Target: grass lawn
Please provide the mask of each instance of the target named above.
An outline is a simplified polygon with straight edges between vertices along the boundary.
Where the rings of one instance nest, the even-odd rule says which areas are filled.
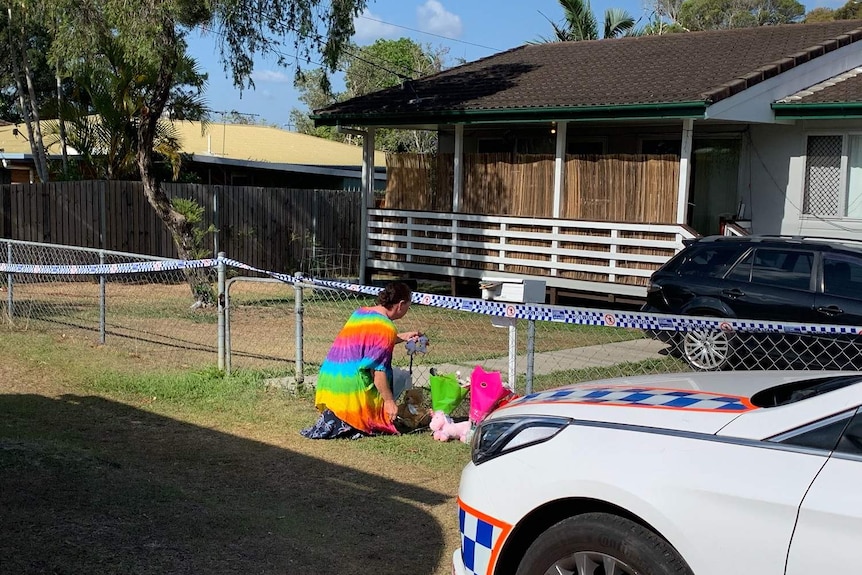
[[[0,533],[1,570],[7,573],[264,574],[375,573],[448,574],[450,557],[458,542],[455,498],[460,470],[469,458],[468,447],[458,442],[440,443],[423,434],[354,441],[312,442],[297,433],[316,418],[310,397],[295,397],[265,386],[260,374],[241,373],[225,380],[216,372],[160,372],[138,356],[67,336],[15,331],[0,338],[0,502],[4,526]]]

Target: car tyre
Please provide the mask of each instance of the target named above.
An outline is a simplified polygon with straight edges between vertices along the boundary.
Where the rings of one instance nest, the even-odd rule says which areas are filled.
[[[682,356],[691,367],[699,371],[715,371],[725,369],[730,365],[734,350],[734,334],[713,328],[695,328],[681,334],[681,341],[680,345]]]
[[[528,549],[517,570],[517,575],[557,575],[562,572],[580,575],[596,575],[613,573],[617,575],[693,575],[683,559],[667,541],[641,525],[619,516],[603,513],[589,513],[568,518],[554,525],[540,535]]]

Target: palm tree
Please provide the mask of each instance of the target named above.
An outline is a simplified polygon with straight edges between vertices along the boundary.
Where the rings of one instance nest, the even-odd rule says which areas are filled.
[[[564,12],[564,23],[558,24],[546,17],[553,27],[554,35],[551,39],[542,38],[542,42],[573,41],[606,39],[635,34],[635,20],[629,13],[622,9],[610,8],[605,11],[603,36],[599,36],[599,27],[595,14],[590,7],[589,0],[558,0]]]
[[[138,147],[137,126],[143,101],[142,92],[153,81],[151,75],[136,70],[124,58],[124,54],[114,45],[105,46],[103,58],[89,65],[82,66],[74,71],[75,89],[64,114],[68,132],[65,142],[78,152],[91,172],[96,178],[112,180],[138,177],[136,158]],[[177,129],[171,120],[196,120],[206,122],[206,107],[201,95],[207,76],[199,71],[197,62],[185,55],[178,65],[165,119],[160,119],[156,126],[152,153],[170,166],[175,180],[181,166],[181,146]],[[49,143],[59,144],[59,121],[46,121]]]

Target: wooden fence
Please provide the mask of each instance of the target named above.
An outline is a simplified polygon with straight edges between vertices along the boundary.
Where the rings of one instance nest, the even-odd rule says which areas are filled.
[[[566,156],[566,179],[561,200],[561,216],[565,218],[604,221],[672,223],[676,221],[676,201],[679,159],[674,155],[618,155]],[[464,159],[464,176],[461,213],[527,217],[553,217],[554,155],[498,154],[465,154]],[[381,208],[403,210],[451,211],[452,202],[453,154],[388,154],[387,159],[387,186],[385,200],[378,203]]]
[[[337,252],[342,254],[359,253],[361,195],[357,191],[215,186],[187,184],[164,184],[168,196],[193,199],[204,208],[205,226],[214,225],[219,233],[208,235],[205,247],[213,253],[216,248],[232,258],[262,269],[290,273],[311,265],[308,254]],[[79,181],[42,184],[0,185],[0,236],[5,238],[112,250],[164,257],[177,257],[176,249],[169,233],[147,202],[140,182]]]

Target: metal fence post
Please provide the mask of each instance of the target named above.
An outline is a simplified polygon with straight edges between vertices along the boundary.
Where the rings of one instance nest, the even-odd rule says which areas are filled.
[[[534,366],[535,356],[535,345],[536,325],[534,319],[529,319],[528,322],[527,338],[526,357],[526,375],[525,394],[531,394],[533,389]]]
[[[7,274],[7,308],[8,318],[11,324],[14,317],[14,312],[13,308],[14,304],[13,291],[13,275],[11,272]],[[7,262],[11,268],[13,262],[13,255],[12,242],[7,243]]]
[[[99,324],[100,344],[106,344],[106,276],[103,272],[99,277],[100,291],[100,307]],[[103,267],[105,264],[105,255],[104,250],[99,250],[99,257],[100,263]]]
[[[225,342],[225,351],[224,353],[225,361],[224,373],[230,376],[232,367],[232,346],[231,341],[230,294],[230,290],[233,283],[241,278],[235,277],[225,282],[225,293],[224,306],[225,328],[224,332]]]
[[[508,351],[508,381],[511,388],[514,392],[516,390],[517,374],[516,367],[517,345],[517,322],[513,317],[509,326]]]
[[[226,266],[224,260],[225,256],[225,252],[219,252],[218,255],[218,346],[218,370],[225,371],[225,327],[226,323],[225,318],[226,296],[225,284],[226,274]]]
[[[295,377],[297,388],[301,387],[304,383],[303,335],[303,316],[304,312],[303,305],[303,288],[301,282],[301,274],[297,272],[298,281],[294,284],[295,292],[295,320],[296,326]]]

